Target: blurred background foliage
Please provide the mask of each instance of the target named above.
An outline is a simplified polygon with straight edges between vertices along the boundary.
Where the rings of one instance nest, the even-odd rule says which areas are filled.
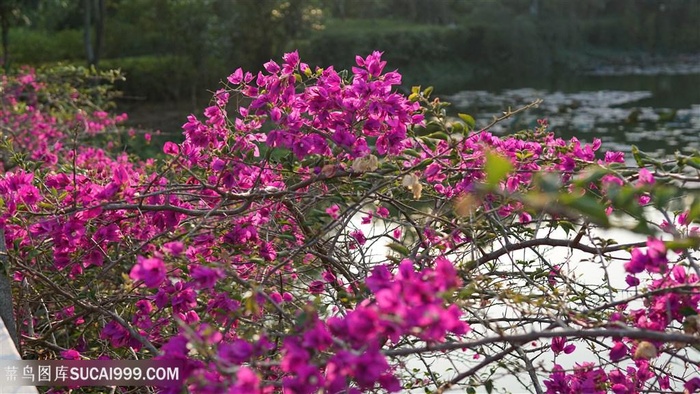
[[[59,62],[93,65],[100,69],[120,68],[127,78],[116,87],[124,92],[123,101],[140,107],[146,101],[196,108],[207,100],[219,81],[239,66],[253,71],[271,58],[279,58],[284,51],[299,49],[302,59],[313,65],[334,65],[338,68],[352,67],[355,55],[382,49],[391,69],[396,68],[404,75],[405,85],[430,83],[444,94],[484,80],[508,81],[581,71],[597,63],[623,61],[640,56],[667,56],[698,51],[700,47],[700,1],[676,0],[259,0],[0,0],[3,44],[3,63],[6,68],[27,64],[39,66]]]

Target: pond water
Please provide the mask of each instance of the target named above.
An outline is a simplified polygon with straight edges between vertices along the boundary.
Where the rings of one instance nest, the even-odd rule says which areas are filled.
[[[525,86],[506,87],[490,82],[443,98],[453,104],[452,111],[455,116],[457,112],[467,113],[475,117],[478,127],[483,127],[508,108],[515,109],[539,99],[544,101],[539,107],[517,115],[491,129],[496,135],[535,127],[537,119],[546,118],[549,122],[551,131],[563,138],[575,137],[589,142],[596,138],[602,139],[604,149],[630,151],[632,145],[638,146],[641,150],[661,156],[672,155],[677,151],[689,153],[700,148],[700,71],[688,74],[660,75],[646,75],[642,73],[631,75],[618,75],[614,74],[562,77],[555,78],[545,81],[531,81]]]

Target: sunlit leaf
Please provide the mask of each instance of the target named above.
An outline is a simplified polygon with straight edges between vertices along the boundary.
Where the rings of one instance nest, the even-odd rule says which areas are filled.
[[[690,209],[688,215],[688,220],[691,221],[698,221],[700,218],[700,197],[696,196],[693,201],[690,207]]]
[[[407,256],[410,254],[410,250],[405,246],[401,244],[397,243],[388,243],[387,247],[403,256]]]
[[[449,139],[449,137],[446,133],[442,132],[434,132],[427,136],[427,138],[439,139],[440,140],[445,140]]]
[[[593,221],[604,226],[609,226],[609,220],[604,205],[600,203],[600,201],[588,195],[562,194],[560,197],[560,202],[564,205],[582,214]]]
[[[459,118],[464,121],[470,130],[474,129],[476,125],[476,122],[474,118],[470,115],[462,113],[458,113]]]
[[[694,249],[700,247],[700,238],[694,237],[687,237],[689,238],[676,239],[664,242],[667,249],[671,250]]]
[[[512,171],[513,167],[510,160],[500,155],[490,152],[486,154],[486,165],[485,163],[486,181],[487,185],[494,187],[500,182]]]

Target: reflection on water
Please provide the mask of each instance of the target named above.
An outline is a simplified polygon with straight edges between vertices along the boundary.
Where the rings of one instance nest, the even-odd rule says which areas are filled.
[[[562,274],[578,283],[594,286],[609,283],[611,302],[630,298],[637,292],[625,283],[624,263],[629,259],[630,253],[623,250],[611,253],[610,260],[565,247],[546,247],[535,250],[525,249],[512,252],[498,258],[498,265],[505,270],[516,269],[516,261],[537,260],[540,256],[551,262],[561,264]],[[609,338],[601,338],[597,347],[591,347],[592,342],[573,339],[568,342],[577,346],[574,353],[555,356],[549,349],[552,339],[541,339],[522,345],[522,349],[528,352],[541,385],[549,376],[549,372],[555,363],[572,370],[577,363],[592,362],[605,366],[610,351],[602,344],[609,346],[613,344]],[[449,379],[474,367],[490,354],[483,354],[477,359],[473,350],[448,354],[437,353],[425,356],[422,360],[415,357],[408,360],[407,367],[427,372],[425,365],[430,365],[431,370]],[[489,376],[493,381],[497,392],[514,393],[533,392],[529,374],[523,365],[518,372],[501,369],[493,375],[485,367],[478,376]],[[589,237],[584,237],[581,243],[594,247],[593,239],[613,239],[623,245],[644,241],[647,237],[622,229],[594,229]],[[694,368],[664,353],[655,363],[681,376]],[[480,310],[487,316],[496,319],[503,317],[519,318],[522,314],[516,309],[499,305]],[[537,238],[567,239],[567,234],[564,230],[558,229],[552,232],[548,230],[538,232]],[[495,334],[475,325],[467,338],[476,339],[482,335],[491,336]],[[661,213],[647,208],[646,215],[655,224],[665,219]],[[700,359],[700,353],[697,349],[686,348],[680,354],[694,360]],[[528,324],[521,328],[520,333],[545,330],[545,326],[538,324]],[[646,308],[641,299],[628,303],[628,310]],[[616,364],[617,368],[623,369],[635,363],[627,359]],[[630,218],[616,217],[615,221],[621,224],[631,225]],[[445,393],[465,393],[464,385]],[[640,274],[638,278],[647,283],[653,276]],[[523,289],[523,294],[527,294],[529,286],[524,280],[520,285]],[[577,303],[573,303],[567,307],[574,311],[587,309],[577,307]],[[497,249],[505,245],[504,240],[498,240],[493,248]],[[476,388],[476,393],[483,394],[488,391],[482,386]],[[677,255],[669,252],[669,260],[675,261]],[[660,234],[661,239],[671,239],[669,234]],[[518,239],[510,239],[510,243],[517,243]],[[417,394],[423,390],[412,390]]]
[[[528,104],[538,98],[545,100],[540,107],[518,115],[492,128],[492,132],[501,134],[534,127],[537,119],[547,118],[551,126],[550,130],[564,138],[576,137],[589,142],[594,138],[600,138],[604,143],[604,148],[629,152],[632,145],[636,145],[642,150],[662,156],[671,155],[675,152],[689,153],[700,148],[700,74],[685,75],[669,75],[589,76],[533,84],[530,88],[466,90],[445,98],[454,105],[453,112],[466,112],[476,117],[478,126],[483,127],[508,108],[515,108]]]

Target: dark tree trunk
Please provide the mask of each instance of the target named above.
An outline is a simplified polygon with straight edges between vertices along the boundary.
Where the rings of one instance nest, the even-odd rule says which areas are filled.
[[[539,1],[537,0],[532,0],[529,9],[529,13],[530,11],[531,16],[535,17],[538,16],[539,12]]]
[[[105,5],[105,0],[97,0],[96,8],[95,23],[95,43],[93,52],[94,56],[94,65],[97,66],[99,61],[101,57],[104,39],[104,31]]]
[[[3,55],[3,63],[2,65],[6,72],[9,70],[10,62],[9,43],[10,15],[10,11],[9,7],[5,4],[0,3],[0,24],[2,45]]]
[[[106,10],[105,0],[83,0],[84,22],[84,43],[86,54],[86,59],[89,66],[97,66],[101,56],[104,38],[104,21]]]
[[[346,18],[346,7],[345,0],[336,0],[334,4],[335,8],[336,15],[335,16],[343,20],[347,19]]]
[[[83,28],[84,40],[84,45],[86,53],[86,59],[89,67],[95,65],[95,55],[93,50],[92,37],[92,0],[83,0],[84,24]]]

